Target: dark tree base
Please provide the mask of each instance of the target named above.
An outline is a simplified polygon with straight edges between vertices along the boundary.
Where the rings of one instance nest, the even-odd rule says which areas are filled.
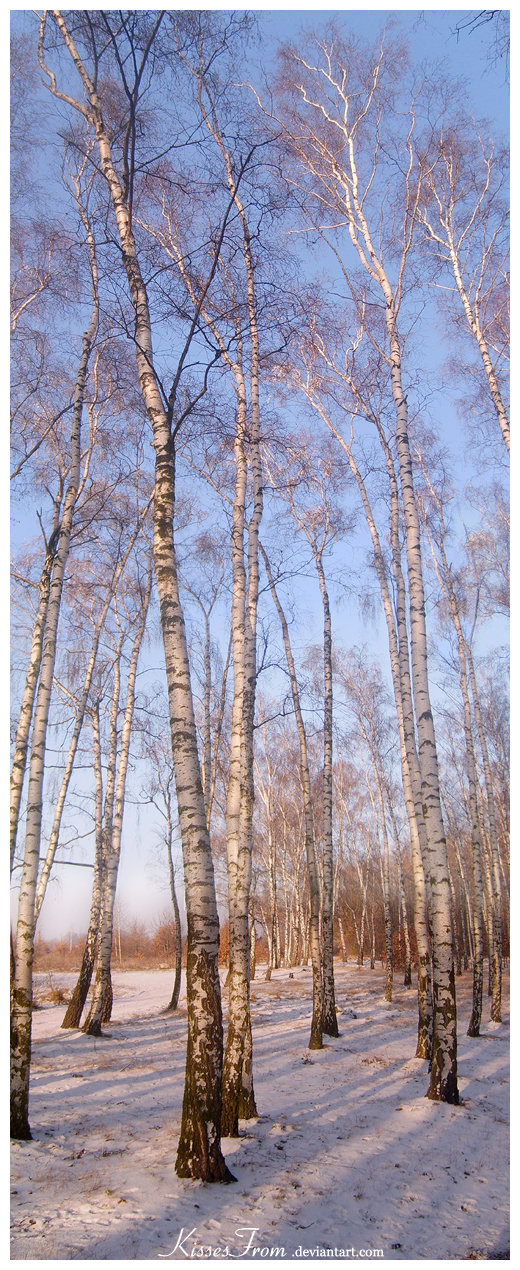
[[[227,1167],[219,1142],[209,1143],[207,1124],[199,1122],[192,1126],[194,1133],[190,1140],[182,1136],[179,1144],[175,1168],[177,1176],[184,1178],[198,1179],[207,1182],[217,1182],[228,1184],[237,1180]]]
[[[339,1032],[337,1018],[335,1011],[323,1018],[322,1025],[322,1033],[328,1036],[335,1038],[339,1037]]]
[[[102,1037],[106,1035],[102,1031],[100,1023],[90,1023],[88,1019],[87,1020],[82,1029],[81,1029],[84,1034],[96,1037]]]
[[[460,1105],[460,1098],[457,1083],[457,1078],[450,1075],[444,1083],[443,1081],[438,1089],[437,1084],[433,1089],[431,1084],[426,1096],[432,1101],[443,1102],[453,1105]]]
[[[323,1048],[321,1025],[316,1024],[313,1022],[311,1029],[311,1033],[308,1048],[310,1050],[317,1050]]]
[[[18,1113],[11,1114],[10,1133],[11,1140],[26,1141],[31,1141],[33,1140],[29,1124],[27,1119],[18,1115]]]
[[[102,1024],[110,1021],[112,1012],[113,1000],[113,992],[110,972],[103,1002],[103,1006],[101,1020]]]

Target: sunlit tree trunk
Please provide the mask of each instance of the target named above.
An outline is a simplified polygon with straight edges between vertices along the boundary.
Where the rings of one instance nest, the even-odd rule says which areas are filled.
[[[447,600],[456,634],[459,660],[459,675],[464,714],[464,722],[471,830],[473,869],[473,997],[472,1012],[467,1035],[479,1036],[482,1011],[483,981],[483,953],[481,843],[477,790],[477,775],[473,739],[471,709],[468,684],[465,643],[453,581],[446,554],[444,517],[440,500],[435,494],[426,473],[425,474],[431,495],[438,508],[440,531],[438,546],[442,564],[442,572],[439,566],[432,536],[428,527],[427,529],[436,575]]]
[[[64,772],[55,808],[53,823],[47,850],[38,881],[35,903],[35,918],[37,922],[41,910],[59,839],[63,811],[73,769],[95,668],[100,638],[109,609],[117,592],[120,579],[134,543],[141,530],[142,520],[146,514],[147,506],[143,516],[138,518],[138,524],[120,560],[114,569],[102,608],[94,626],[94,633],[81,696],[75,703],[75,719]]]
[[[174,1012],[177,1008],[180,993],[182,970],[182,934],[179,907],[175,882],[175,871],[173,863],[171,833],[169,832],[167,845],[170,891],[174,915],[175,939],[175,974],[172,995],[167,1008],[168,1012]],[[170,824],[167,829],[170,830]]]
[[[152,428],[155,453],[154,561],[159,597],[169,699],[173,758],[185,872],[185,888],[188,930],[187,983],[188,1037],[184,1098],[176,1171],[180,1175],[219,1182],[230,1178],[220,1147],[222,1051],[222,1022],[218,954],[219,926],[214,877],[199,763],[184,617],[181,603],[173,532],[175,499],[175,438],[172,429],[179,380],[195,326],[193,322],[165,408],[155,373],[149,305],[132,229],[130,208],[116,172],[98,94],[83,65],[61,14],[53,10],[54,19],[80,77],[88,105],[71,103],[92,122],[99,150],[101,169],[109,190],[116,221],[135,320],[135,350],[141,389]],[[143,56],[141,75],[163,14],[159,14]],[[206,282],[205,295],[217,267],[219,250],[215,250],[213,267]]]
[[[140,617],[130,656],[125,707],[119,747],[119,760],[114,788],[118,734],[119,691],[120,662],[122,639],[118,649],[114,670],[115,684],[111,724],[112,740],[112,785],[109,808],[105,807],[104,839],[105,867],[102,895],[99,936],[96,959],[96,974],[91,1007],[82,1030],[89,1035],[101,1035],[102,1015],[108,1013],[107,995],[111,996],[110,973],[113,933],[113,916],[120,856],[126,784],[135,701],[135,687],[138,660],[145,629],[152,582],[151,561],[146,587],[142,595]]]
[[[495,803],[489,755],[480,706],[480,701],[471,646],[466,640],[465,648],[468,664],[475,716],[483,761],[486,791],[491,855],[492,898],[493,910],[493,937],[490,958],[493,967],[491,1019],[495,1022],[501,1022],[502,964],[501,885],[498,859],[499,853],[496,824]]]
[[[97,701],[91,711],[93,742],[95,785],[95,858],[89,923],[80,972],[61,1025],[64,1029],[79,1028],[83,1010],[91,983],[99,928],[99,918],[101,907],[102,873],[103,865],[103,785],[101,755],[99,712],[99,701]]]
[[[412,983],[411,960],[411,953],[409,933],[407,908],[402,865],[402,860],[400,846],[396,837],[396,845],[398,872],[398,879],[400,906],[402,918],[404,943],[405,947],[405,963],[404,986],[409,988]]]
[[[323,661],[324,665],[324,731],[323,772],[323,886],[322,913],[323,947],[323,1020],[322,1029],[324,1034],[335,1037],[339,1035],[336,1010],[334,982],[333,945],[333,778],[333,680],[332,657],[332,635],[330,605],[321,553],[315,548],[313,552],[317,570],[323,607],[324,629]]]
[[[38,685],[34,707],[27,801],[25,850],[19,896],[11,1024],[11,1136],[20,1139],[31,1138],[28,1116],[29,1082],[31,1047],[32,975],[34,949],[35,901],[40,852],[46,746],[49,714],[52,693],[62,592],[81,477],[81,426],[89,362],[98,324],[97,271],[93,243],[89,243],[92,283],[93,307],[89,325],[83,336],[82,351],[75,388],[71,430],[69,471],[52,570],[43,639]]]
[[[301,709],[298,684],[287,624],[277,592],[269,561],[264,549],[261,547],[262,554],[272,596],[281,624],[300,748],[300,775],[304,805],[305,825],[305,842],[309,883],[311,912],[310,919],[310,944],[313,975],[313,1009],[309,1049],[322,1049],[323,990],[319,938],[319,885],[315,846],[311,788],[305,728]]]
[[[459,1100],[457,1080],[457,1025],[446,842],[441,810],[436,744],[428,681],[427,646],[419,519],[414,490],[412,466],[408,435],[408,410],[401,377],[401,354],[390,303],[391,293],[388,287],[387,316],[391,353],[391,377],[396,416],[396,436],[406,529],[406,551],[408,568],[413,692],[419,744],[423,807],[427,839],[426,856],[430,898],[430,917],[433,940],[432,954],[434,1007],[431,1075],[427,1097],[457,1104]]]
[[[59,533],[61,495],[55,499],[53,518],[50,535],[46,545],[45,559],[40,579],[38,605],[33,630],[30,656],[16,733],[10,787],[10,850],[12,871],[14,860],[21,798],[26,766],[31,723],[41,662],[45,625],[49,600],[52,570]]]
[[[415,178],[415,155],[412,143],[414,116],[411,110],[404,168],[400,168],[402,200],[398,209],[400,248],[394,235],[396,254],[392,262],[394,285],[390,282],[383,258],[382,223],[375,217],[373,236],[368,219],[371,203],[367,196],[382,155],[381,124],[384,112],[378,99],[383,49],[377,62],[366,65],[367,84],[364,100],[350,92],[348,73],[339,38],[335,44],[321,42],[319,53],[330,72],[321,67],[305,66],[297,50],[287,51],[286,64],[296,109],[301,109],[307,127],[295,134],[290,117],[286,132],[304,171],[325,197],[329,214],[341,214],[353,248],[369,283],[380,291],[388,340],[381,355],[389,372],[395,419],[395,436],[404,519],[408,585],[413,696],[426,840],[423,860],[428,890],[429,921],[432,937],[433,1023],[432,1061],[428,1098],[458,1104],[456,1007],[446,843],[441,808],[436,743],[429,689],[424,590],[419,523],[408,431],[408,409],[401,368],[402,347],[398,323],[405,276],[421,192],[421,174]],[[371,312],[360,299],[359,285],[339,258],[346,282],[357,306],[357,319],[373,344],[380,339],[378,327],[371,324]],[[360,178],[357,149],[360,144],[361,126],[370,136],[374,147],[372,173],[367,189]],[[331,154],[329,136],[331,116],[343,145]],[[318,226],[328,242],[327,231]]]
[[[352,442],[348,445],[334,426],[315,394],[311,394],[312,403],[344,450],[359,489],[374,552],[374,561],[380,587],[388,635],[392,680],[399,728],[401,765],[404,795],[411,837],[414,887],[414,924],[418,953],[418,1032],[416,1057],[431,1058],[433,1022],[428,924],[427,889],[424,867],[426,844],[426,831],[423,816],[421,782],[416,744],[409,661],[409,641],[406,618],[406,592],[401,566],[401,551],[399,539],[399,495],[392,456],[381,428],[374,419],[385,455],[390,484],[392,560],[396,594],[395,615],[380,539],[366,487],[352,452]]]

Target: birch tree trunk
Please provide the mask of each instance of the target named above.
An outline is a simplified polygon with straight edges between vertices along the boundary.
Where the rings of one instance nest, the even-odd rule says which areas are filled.
[[[492,869],[493,940],[489,955],[493,965],[492,983],[492,998],[491,1017],[493,1022],[501,1022],[502,959],[501,885],[498,859],[499,854],[493,786],[489,756],[485,732],[483,725],[478,688],[473,657],[470,644],[466,640],[465,645],[476,721],[483,761],[487,801]]]
[[[89,244],[92,284],[93,307],[89,325],[83,336],[81,357],[76,380],[72,417],[69,472],[52,571],[44,630],[39,677],[34,709],[27,802],[25,850],[19,896],[11,1022],[11,1137],[19,1139],[31,1139],[28,1111],[31,1041],[32,973],[34,951],[35,901],[40,852],[46,742],[53,683],[62,592],[80,483],[81,455],[81,427],[89,361],[98,326],[97,268],[92,240]]]
[[[413,693],[418,736],[424,818],[427,838],[426,857],[430,896],[430,918],[433,942],[432,955],[434,1012],[431,1073],[428,1097],[455,1104],[459,1102],[457,1079],[457,1024],[446,842],[441,810],[436,743],[429,691],[424,591],[421,554],[419,518],[415,496],[408,432],[408,410],[401,379],[401,357],[390,288],[386,284],[387,320],[391,353],[391,382],[396,414],[396,436],[406,529],[406,547],[409,587]]]
[[[408,918],[402,864],[402,860],[400,846],[396,838],[397,859],[398,867],[398,882],[403,928],[403,933],[405,948],[405,963],[404,986],[411,987],[412,983],[411,960],[411,954],[408,924]]]
[[[93,706],[91,716],[92,720],[95,784],[95,839],[96,845],[91,904],[88,929],[80,972],[66,1011],[61,1027],[65,1029],[79,1028],[81,1019],[91,982],[98,936],[101,905],[103,859],[103,790],[99,712],[99,700]]]
[[[373,548],[375,566],[381,593],[388,637],[392,680],[399,729],[401,766],[404,795],[411,837],[414,886],[414,924],[418,953],[418,1033],[416,1057],[430,1059],[433,1027],[433,1010],[428,929],[427,887],[424,866],[426,847],[426,830],[423,816],[421,782],[416,743],[409,660],[409,643],[406,619],[406,593],[401,564],[401,551],[399,537],[399,496],[393,460],[385,438],[376,418],[372,417],[383,447],[390,484],[392,561],[396,592],[396,614],[392,601],[380,539],[366,487],[352,452],[352,438],[349,445],[328,416],[317,396],[305,386],[304,390],[330,431],[345,451],[352,473],[359,489]]]
[[[237,425],[234,450],[236,471],[232,531],[232,558],[233,580],[232,615],[234,687],[226,815],[230,960],[229,1020],[223,1072],[222,1132],[227,1136],[238,1136],[239,1115],[248,1115],[247,1094],[243,1101],[242,1080],[249,1009],[250,942],[249,937],[249,894],[251,874],[251,842],[252,804],[249,771],[250,748],[249,739],[249,713],[254,704],[250,699],[251,692],[247,622],[247,574],[244,552],[245,518],[247,487],[247,461],[245,449],[246,417],[247,406],[244,380],[237,367]]]
[[[117,593],[119,583],[132,548],[141,529],[141,525],[150,504],[148,504],[142,517],[138,518],[138,524],[123,554],[112,575],[105,600],[94,627],[94,635],[81,696],[76,705],[76,716],[64,772],[56,805],[51,833],[45,858],[37,885],[35,903],[35,921],[37,921],[41,910],[59,839],[63,811],[73,769],[93,677],[101,634],[104,626],[108,611]]]
[[[107,997],[111,997],[110,971],[113,934],[113,918],[121,845],[126,783],[135,700],[135,685],[138,660],[146,624],[152,581],[151,561],[146,587],[142,597],[140,617],[130,656],[125,707],[120,743],[119,761],[113,797],[106,808],[104,828],[105,872],[101,906],[100,925],[96,963],[96,975],[92,1001],[89,1013],[82,1030],[88,1035],[101,1036],[102,1015],[107,1012]],[[115,776],[118,729],[119,697],[119,670],[122,638],[114,670],[115,684],[112,721],[113,755],[112,771]]]
[[[323,892],[322,915],[323,947],[323,1015],[322,1030],[324,1034],[335,1037],[339,1036],[335,1001],[333,947],[333,686],[332,659],[332,635],[330,605],[322,555],[313,543],[313,552],[318,575],[323,608],[324,628],[323,660],[324,668],[323,811]]]
[[[179,382],[198,317],[217,266],[227,215],[214,254],[214,260],[177,369],[166,411],[155,373],[150,312],[132,228],[130,207],[116,172],[97,90],[80,58],[60,11],[51,12],[81,79],[88,107],[67,99],[74,108],[87,115],[95,131],[102,172],[110,192],[134,314],[136,359],[142,394],[152,428],[155,453],[154,561],[159,597],[169,699],[172,749],[183,851],[188,934],[187,977],[188,1042],[181,1131],[176,1164],[177,1175],[212,1181],[231,1181],[220,1147],[222,1053],[222,1021],[218,953],[219,925],[214,876],[200,770],[183,611],[181,605],[173,531],[175,499],[175,452],[172,426]],[[137,88],[155,35],[162,18],[160,13],[144,53]],[[49,75],[51,91],[57,92],[54,79]]]
[[[168,837],[168,858],[170,891],[174,913],[175,937],[175,976],[171,999],[167,1007],[167,1012],[174,1012],[177,1008],[180,993],[182,970],[182,936],[179,907],[175,883],[175,872],[173,864],[171,835]]]
[[[466,660],[465,643],[451,571],[447,559],[445,544],[445,527],[442,507],[425,473],[431,495],[438,508],[440,531],[438,546],[442,563],[442,573],[439,566],[431,533],[427,528],[435,571],[440,585],[446,597],[456,634],[459,662],[459,678],[463,704],[471,830],[474,892],[473,917],[473,998],[472,1011],[468,1032],[468,1036],[479,1036],[482,1013],[483,979],[483,936],[482,913],[481,835],[478,808],[476,763],[473,742],[472,722]]]
[[[507,213],[495,218],[495,226],[488,226],[485,200],[491,185],[492,171],[495,161],[493,154],[486,156],[479,136],[480,157],[484,165],[481,188],[475,191],[475,207],[464,209],[468,188],[464,188],[464,166],[460,155],[450,150],[450,144],[443,141],[439,163],[431,166],[428,175],[428,182],[432,195],[432,210],[437,213],[437,228],[424,210],[420,217],[428,240],[435,245],[437,257],[451,268],[468,328],[478,349],[486,377],[490,395],[506,448],[510,454],[510,423],[490,351],[482,315],[489,306],[489,278],[485,275],[493,266],[492,249],[507,220]],[[470,251],[475,230],[479,223],[482,231],[481,246],[477,257]],[[471,172],[472,183],[479,178],[474,168]],[[507,270],[503,264],[500,272],[505,278]],[[462,211],[463,221],[457,225],[458,215]],[[440,165],[440,181],[437,169]]]
[[[26,765],[31,723],[41,662],[45,625],[49,601],[52,570],[59,535],[61,494],[55,500],[51,531],[46,547],[45,559],[40,579],[39,590],[39,601],[33,631],[29,663],[16,733],[10,785],[10,858],[12,871],[16,846],[19,813]]]
[[[319,884],[316,857],[310,777],[308,759],[306,734],[301,709],[298,685],[286,619],[277,593],[269,561],[263,546],[260,546],[272,596],[281,624],[300,748],[300,775],[304,805],[305,823],[305,840],[310,896],[310,942],[313,977],[313,1009],[309,1049],[322,1049],[323,990],[319,938]]]
[[[395,263],[395,283],[392,287],[384,265],[383,224],[375,214],[373,240],[368,219],[375,178],[382,155],[381,127],[387,108],[379,98],[379,83],[384,55],[365,65],[366,80],[361,96],[351,93],[347,56],[339,38],[333,43],[321,43],[317,56],[324,59],[323,67],[310,66],[295,50],[286,51],[286,63],[293,93],[307,125],[297,133],[288,125],[287,134],[313,189],[317,186],[327,208],[325,215],[340,214],[362,269],[383,300],[387,343],[381,354],[388,368],[395,415],[395,434],[404,520],[408,582],[413,695],[418,744],[423,814],[426,830],[424,862],[427,879],[430,926],[432,934],[433,1020],[432,1064],[428,1098],[458,1104],[456,1007],[446,843],[441,809],[436,745],[429,689],[424,592],[418,510],[415,495],[408,429],[408,406],[403,384],[398,320],[408,257],[411,250],[421,190],[421,173],[415,181],[415,157],[412,141],[415,114],[411,109],[409,130],[404,142],[404,164],[393,169],[402,181],[402,203],[399,209],[399,228],[390,230]],[[339,257],[339,261],[356,307],[357,320],[378,348],[379,330],[370,326],[370,317],[357,285]],[[370,135],[374,148],[368,167],[368,184],[364,186],[358,167],[358,150],[361,126]],[[341,151],[330,152],[330,119],[343,142]],[[317,226],[328,243],[327,230]]]

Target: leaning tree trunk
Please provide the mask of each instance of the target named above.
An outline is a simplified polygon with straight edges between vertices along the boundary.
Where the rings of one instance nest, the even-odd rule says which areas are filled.
[[[27,802],[25,851],[20,888],[15,946],[15,966],[11,1023],[11,1137],[19,1139],[31,1139],[28,1110],[31,1045],[32,973],[34,952],[35,900],[40,853],[46,745],[57,645],[57,638],[63,587],[75,512],[80,485],[81,447],[81,425],[89,362],[98,324],[97,274],[92,244],[90,242],[93,304],[91,320],[83,337],[82,352],[76,380],[72,418],[70,467],[52,573],[43,640],[39,679],[34,710]]]
[[[82,692],[76,707],[76,716],[65,767],[55,808],[53,823],[46,854],[37,885],[35,904],[35,918],[37,922],[41,910],[59,839],[63,811],[73,769],[95,668],[100,638],[109,608],[115,597],[120,579],[132,548],[141,530],[142,522],[150,504],[148,503],[134,531],[121,559],[115,567],[101,611],[95,623],[93,639]]]
[[[129,665],[125,708],[120,743],[120,754],[113,806],[113,816],[109,813],[104,826],[104,848],[106,852],[101,906],[100,927],[96,961],[96,975],[92,1001],[89,1013],[82,1030],[88,1035],[101,1036],[101,1024],[110,1017],[112,995],[110,971],[113,936],[113,916],[120,856],[125,799],[125,792],[135,700],[135,687],[138,660],[146,623],[152,582],[151,561],[146,589],[142,599],[140,619],[132,647]],[[117,746],[117,732],[119,693],[119,666],[121,651],[120,645],[114,670],[116,683],[114,697],[113,736]],[[114,773],[116,765],[114,760],[113,767]]]
[[[95,968],[97,981],[101,967],[100,950],[103,929],[105,928],[105,945],[107,941],[106,925],[107,919],[107,891],[113,882],[108,873],[111,865],[111,845],[113,832],[118,750],[118,724],[120,700],[121,656],[124,637],[121,632],[114,661],[114,680],[111,701],[105,795],[101,833],[102,843],[102,878],[98,924],[96,936]],[[103,985],[101,989],[99,1018],[92,1034],[101,1035],[101,1023],[109,976],[105,974]],[[82,1030],[89,1032],[90,1022],[93,1002]]]
[[[507,450],[510,454],[510,423],[508,414],[504,404],[486,339],[481,323],[477,304],[472,308],[464,283],[460,266],[459,253],[454,239],[452,230],[447,230],[449,252],[456,283],[461,299],[468,326],[478,346],[488,383],[490,393]]]
[[[175,937],[175,975],[172,995],[166,1012],[174,1012],[177,1008],[180,993],[182,970],[182,937],[179,908],[175,882],[175,871],[173,863],[170,809],[168,808],[168,844],[167,842],[170,891],[174,913]]]
[[[92,709],[95,786],[95,836],[96,846],[93,881],[91,905],[88,931],[79,975],[67,1008],[61,1027],[65,1029],[79,1028],[82,1015],[92,978],[99,926],[99,918],[101,907],[103,846],[103,797],[99,716],[99,700]]]
[[[27,759],[31,723],[41,662],[45,627],[50,593],[52,570],[59,537],[60,494],[55,500],[51,533],[46,544],[45,558],[40,579],[38,605],[34,623],[29,662],[16,733],[10,785],[10,858],[12,871],[15,853],[21,799]]]
[[[96,88],[89,78],[61,15],[55,10],[55,20],[81,78],[99,148],[102,171],[110,191],[134,313],[136,358],[142,394],[152,428],[155,453],[154,560],[159,595],[169,700],[173,758],[184,863],[187,918],[187,990],[188,1036],[185,1083],[181,1128],[176,1165],[177,1175],[211,1181],[231,1180],[220,1147],[222,1055],[222,1018],[218,958],[219,924],[213,867],[200,770],[184,617],[180,597],[173,531],[175,499],[175,455],[172,425],[179,380],[189,344],[189,339],[181,358],[166,412],[154,368],[151,324],[146,287],[141,274],[128,203],[116,173]],[[218,262],[219,250],[215,250],[213,264],[197,311],[198,316]]]
[[[281,624],[300,747],[300,773],[305,819],[305,839],[310,897],[310,943],[313,974],[313,1009],[309,1049],[322,1049],[323,991],[319,934],[319,910],[320,906],[318,873],[316,858],[311,789],[306,736],[300,702],[298,685],[286,619],[277,593],[269,561],[264,549],[261,545],[261,550],[272,596]]]

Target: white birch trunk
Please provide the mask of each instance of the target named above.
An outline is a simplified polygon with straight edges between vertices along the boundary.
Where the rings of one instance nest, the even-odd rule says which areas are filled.
[[[59,535],[60,500],[56,499],[50,536],[46,546],[46,553],[39,586],[39,601],[33,631],[30,656],[16,733],[10,785],[10,859],[12,872],[15,854],[20,805],[26,766],[31,723],[41,662],[44,634],[50,591],[52,569]]]
[[[35,899],[40,853],[46,742],[57,646],[57,638],[63,586],[80,483],[81,447],[81,425],[89,361],[98,323],[97,273],[93,253],[91,257],[93,306],[89,325],[83,336],[82,352],[76,381],[72,417],[70,466],[52,571],[43,640],[39,678],[34,709],[27,802],[25,849],[19,895],[11,1021],[11,1137],[29,1140],[28,1102],[31,1046],[32,975],[34,949]]]
[[[114,784],[118,730],[120,646],[114,670],[115,688],[113,696],[111,785],[108,808],[105,801],[104,843],[105,857],[105,870],[96,965],[96,974],[92,1001],[89,1013],[82,1030],[88,1035],[101,1036],[101,1025],[105,1001],[109,988],[113,930],[113,917],[120,857],[126,783],[135,700],[135,687],[138,659],[146,625],[152,578],[150,565],[146,589],[142,599],[141,615],[132,647],[129,665],[125,709],[119,747],[119,762],[117,766],[117,778]]]
[[[95,785],[95,857],[92,892],[88,931],[79,976],[70,999],[61,1027],[65,1029],[79,1028],[83,1009],[86,1001],[91,982],[98,936],[101,905],[103,858],[103,786],[101,756],[99,710],[99,700],[92,709],[92,719]]]
[[[418,953],[418,1033],[416,1057],[431,1058],[433,1021],[428,924],[427,887],[424,868],[426,833],[423,816],[420,773],[416,745],[413,705],[410,680],[408,631],[406,621],[406,594],[402,572],[399,536],[399,496],[392,457],[382,430],[374,419],[384,451],[391,489],[391,530],[392,556],[397,602],[395,616],[379,535],[365,485],[351,450],[314,396],[312,401],[329,429],[345,451],[351,470],[359,489],[374,552],[374,561],[381,592],[388,637],[392,679],[400,737],[400,752],[403,788],[411,838],[414,887],[414,924]]]
[[[301,711],[298,685],[286,619],[277,593],[268,558],[263,547],[261,547],[262,554],[272,596],[281,624],[300,747],[300,775],[304,805],[305,825],[305,841],[310,893],[310,942],[313,976],[313,1009],[309,1049],[318,1049],[322,1047],[323,990],[319,936],[319,886],[315,844],[311,789],[305,728]]]
[[[333,684],[332,661],[332,633],[329,597],[321,553],[315,548],[313,552],[317,570],[323,607],[324,629],[323,657],[324,671],[324,725],[323,758],[323,877],[322,918],[323,944],[323,1018],[322,1029],[325,1035],[338,1037],[339,1033],[337,1020],[334,983],[333,942],[333,769]]]
[[[99,149],[101,168],[109,189],[118,230],[134,313],[136,360],[143,397],[152,428],[156,462],[154,513],[154,561],[159,597],[169,699],[172,749],[183,852],[188,933],[187,980],[188,1038],[182,1122],[176,1165],[178,1175],[213,1180],[231,1180],[220,1147],[222,1049],[222,1023],[218,953],[219,925],[213,868],[200,770],[183,611],[181,605],[173,531],[175,499],[175,457],[172,427],[175,396],[183,363],[181,359],[166,413],[154,370],[151,322],[146,289],[140,270],[129,210],[114,166],[98,94],[83,65],[59,10],[52,13],[83,85]],[[218,251],[206,290],[217,266]],[[72,102],[83,114],[87,109]]]
[[[408,411],[402,385],[400,351],[390,293],[387,299],[387,321],[391,352],[391,377],[396,416],[396,435],[406,529],[406,547],[409,587],[413,695],[418,736],[424,818],[427,836],[426,867],[429,881],[434,1007],[431,1075],[428,1098],[458,1104],[456,1006],[446,842],[441,810],[436,743],[429,690],[424,590],[422,570],[419,517],[415,498],[408,432]]]
[[[478,807],[476,767],[464,637],[452,577],[445,550],[445,531],[443,510],[428,480],[428,485],[438,507],[441,533],[439,547],[442,564],[442,573],[439,566],[431,534],[427,528],[436,576],[447,600],[456,634],[459,660],[459,676],[464,714],[464,726],[468,782],[472,848],[474,901],[473,906],[473,997],[472,1012],[468,1030],[469,1036],[479,1036],[482,1013],[483,981],[483,950],[481,848],[481,833]]]
[[[43,902],[59,839],[63,810],[73,769],[96,662],[99,642],[108,611],[117,592],[118,585],[130,552],[141,529],[141,523],[139,523],[129,542],[121,560],[114,570],[104,603],[94,627],[94,634],[81,697],[76,706],[76,717],[71,739],[65,768],[55,808],[53,824],[46,854],[38,882],[35,901],[35,921],[37,922]]]
[[[502,953],[501,885],[500,881],[498,840],[496,824],[495,804],[489,755],[480,706],[480,701],[471,646],[466,640],[465,647],[468,664],[475,716],[483,760],[488,812],[490,846],[492,862],[493,944],[490,954],[493,968],[492,983],[492,1000],[491,1017],[494,1022],[501,1022]]]

